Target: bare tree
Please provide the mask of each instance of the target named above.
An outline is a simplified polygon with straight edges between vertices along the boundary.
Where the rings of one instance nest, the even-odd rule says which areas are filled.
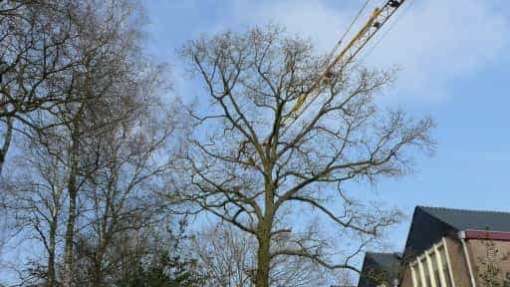
[[[14,1],[10,0],[0,2],[0,137],[3,141],[0,150],[0,174],[12,141],[14,131],[20,128],[28,128],[40,131],[57,123],[51,115],[56,112],[57,106],[76,100],[61,91],[67,86],[62,84],[70,79],[69,74],[79,63],[81,59],[76,52],[74,43],[79,33],[72,11],[76,8],[72,1],[48,1],[30,0]]]
[[[304,258],[327,269],[348,269],[358,271],[351,261],[370,240],[377,237],[384,228],[395,223],[400,213],[352,200],[344,189],[348,183],[375,182],[380,178],[400,176],[409,170],[413,148],[431,150],[433,146],[429,133],[434,123],[429,119],[413,120],[400,111],[380,111],[373,98],[392,81],[392,72],[377,72],[350,65],[336,66],[320,86],[319,95],[304,113],[296,114],[292,107],[305,95],[313,97],[313,87],[328,59],[314,54],[311,43],[301,39],[288,36],[277,27],[255,29],[239,34],[229,32],[189,43],[182,54],[190,63],[190,67],[199,77],[211,104],[206,110],[195,109],[190,112],[196,126],[190,136],[191,146],[183,161],[191,174],[191,191],[182,195],[217,217],[255,238],[257,242],[255,287],[267,287],[270,283],[271,268],[276,260],[287,256]],[[344,246],[355,243],[351,238],[359,238],[360,245],[350,254],[345,254],[334,263],[331,254],[332,241],[315,227],[306,229],[305,219],[297,220],[296,213],[316,215],[337,225]]]
[[[63,138],[67,144],[65,150],[67,155],[63,160],[67,164],[68,174],[67,189],[69,202],[66,223],[63,281],[63,286],[71,286],[74,272],[74,247],[78,216],[77,204],[80,189],[85,187],[90,188],[92,178],[99,169],[108,164],[108,159],[104,157],[106,148],[96,141],[99,137],[107,137],[109,131],[113,133],[123,131],[116,128],[128,119],[132,121],[139,116],[145,106],[140,104],[145,100],[150,101],[151,97],[141,93],[152,93],[152,85],[159,80],[152,77],[158,74],[140,57],[138,17],[129,1],[108,1],[100,5],[93,1],[86,1],[76,7],[75,14],[80,21],[80,38],[77,44],[77,50],[82,56],[81,67],[70,76],[74,79],[67,92],[73,97],[81,100],[59,110],[58,116],[64,124],[57,129],[63,130]]]
[[[254,286],[254,282],[256,270],[256,257],[257,243],[255,239],[229,225],[225,225],[220,223],[211,227],[200,233],[194,238],[192,246],[203,278],[205,278],[205,286],[227,286],[231,287],[250,286]],[[286,257],[273,261],[270,276],[270,286],[318,286],[325,282],[326,277],[322,269],[315,266],[305,259],[297,257]]]
[[[137,116],[119,121],[117,125],[108,128],[108,131],[100,134],[95,143],[101,158],[102,165],[93,175],[90,181],[87,192],[81,197],[84,210],[81,215],[81,225],[85,226],[78,230],[79,236],[87,239],[82,241],[88,243],[84,260],[90,262],[90,286],[99,286],[107,283],[108,277],[118,269],[119,261],[112,261],[108,255],[113,249],[112,245],[128,235],[130,230],[135,232],[160,223],[166,216],[163,211],[166,205],[157,195],[163,188],[163,177],[168,174],[171,161],[172,152],[169,146],[170,137],[176,127],[174,122],[167,121],[174,118],[168,116],[161,122],[155,119],[155,115],[160,116],[166,114],[157,103],[157,98],[150,101],[138,103]]]
[[[18,176],[11,193],[8,208],[15,216],[19,224],[19,228],[24,230],[30,240],[41,243],[45,251],[43,257],[47,258],[47,264],[38,262],[39,253],[26,270],[30,276],[30,282],[45,282],[46,286],[55,286],[64,279],[80,286],[96,286],[112,284],[120,277],[120,270],[127,269],[124,257],[119,255],[115,245],[128,240],[132,236],[143,233],[161,223],[167,216],[163,211],[166,203],[156,197],[163,185],[163,176],[167,174],[172,153],[168,145],[172,133],[176,126],[166,116],[162,122],[157,117],[163,115],[162,106],[154,99],[146,102],[138,101],[130,102],[124,111],[129,112],[131,104],[137,105],[135,116],[123,117],[110,117],[115,123],[101,128],[99,133],[87,134],[86,138],[80,136],[80,150],[85,150],[91,157],[80,156],[80,161],[76,176],[80,186],[76,195],[76,210],[70,210],[68,182],[70,170],[65,159],[70,148],[61,146],[58,137],[56,143],[46,141],[47,145],[41,146],[40,141],[34,141],[32,146],[27,147],[26,164],[19,166],[24,172]],[[69,212],[74,212],[71,249],[65,249],[68,245]],[[66,279],[66,252],[72,255],[73,275]],[[139,244],[143,245],[142,249],[131,248],[132,252],[148,252],[144,249],[149,247],[148,238],[140,237]],[[62,147],[57,157],[56,147]],[[122,103],[117,102],[119,111]]]
[[[10,212],[16,223],[16,229],[23,231],[24,237],[29,240],[41,242],[45,254],[46,260],[38,270],[45,270],[39,274],[45,279],[47,286],[55,286],[57,281],[56,272],[57,267],[59,232],[62,231],[61,224],[64,215],[65,203],[65,167],[60,163],[43,148],[36,146],[32,146],[27,149],[29,153],[17,163],[23,168],[12,184],[13,187],[9,189],[6,204],[7,211]]]
[[[253,280],[253,273],[256,264],[254,255],[256,243],[253,239],[237,232],[229,226],[217,225],[197,235],[193,242],[193,248],[199,260],[198,264],[203,269],[204,277],[207,278],[207,286],[223,286],[227,287],[238,286],[252,286]]]
[[[10,206],[25,213],[21,221],[30,225],[44,245],[48,254],[48,267],[41,272],[50,286],[56,282],[56,276],[62,286],[73,286],[77,258],[76,247],[83,237],[92,235],[94,251],[93,261],[96,267],[94,280],[101,280],[104,253],[108,252],[112,239],[123,229],[135,228],[153,218],[146,216],[159,210],[154,208],[155,198],[148,194],[161,183],[156,178],[161,177],[169,165],[165,159],[172,153],[166,149],[170,134],[175,127],[161,108],[159,97],[165,82],[160,79],[164,74],[164,68],[154,64],[143,55],[140,44],[140,28],[141,14],[135,1],[71,1],[63,6],[65,19],[55,17],[46,19],[50,26],[69,24],[71,28],[66,30],[54,28],[58,32],[65,32],[72,35],[64,45],[67,50],[54,52],[64,54],[73,64],[62,69],[53,77],[36,75],[43,88],[32,91],[34,98],[26,98],[25,94],[12,94],[20,76],[13,71],[3,74],[13,77],[4,90],[10,92],[6,104],[1,106],[9,109],[8,116],[21,123],[26,123],[29,128],[17,127],[30,140],[30,146],[25,147],[28,151],[39,150],[45,157],[34,157],[30,160],[40,159],[40,168],[33,171],[38,176],[20,178],[24,190],[17,189],[13,197],[26,196],[26,206]],[[41,104],[31,110],[14,109],[19,103],[33,101]],[[56,248],[59,253],[59,276],[55,275],[55,261]],[[16,9],[34,9],[45,3],[29,2],[35,6],[21,6]],[[61,243],[58,249],[53,242],[58,234]],[[52,36],[54,31],[50,29],[48,33]]]

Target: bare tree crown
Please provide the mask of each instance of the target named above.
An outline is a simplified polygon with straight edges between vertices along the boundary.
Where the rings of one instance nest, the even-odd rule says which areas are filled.
[[[262,258],[268,262],[279,256],[289,255],[306,257],[328,268],[353,268],[347,261],[338,265],[330,262],[316,242],[323,242],[310,233],[296,234],[292,220],[283,220],[289,208],[301,207],[316,211],[339,226],[341,230],[371,236],[377,236],[379,229],[394,223],[398,213],[366,206],[351,200],[341,190],[345,183],[356,181],[376,181],[382,177],[400,176],[409,170],[414,148],[433,150],[434,144],[430,137],[430,130],[434,125],[431,119],[414,120],[401,111],[385,111],[378,108],[373,98],[392,81],[393,73],[374,71],[346,64],[335,68],[321,84],[316,99],[296,118],[292,107],[302,95],[314,96],[313,86],[328,59],[315,53],[310,42],[289,36],[276,26],[252,29],[245,33],[227,33],[191,42],[184,50],[184,55],[204,86],[210,104],[205,111],[192,110],[191,114],[196,123],[191,139],[192,145],[185,160],[192,172],[193,199],[204,209],[256,237],[259,243],[259,265]],[[325,200],[334,196],[336,204],[330,204]],[[282,239],[286,244],[273,244]]]

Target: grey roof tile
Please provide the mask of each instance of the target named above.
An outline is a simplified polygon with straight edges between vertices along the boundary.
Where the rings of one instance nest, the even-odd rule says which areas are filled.
[[[510,212],[488,211],[469,210],[434,207],[417,206],[422,210],[446,224],[459,231],[470,229],[499,231],[510,231]]]

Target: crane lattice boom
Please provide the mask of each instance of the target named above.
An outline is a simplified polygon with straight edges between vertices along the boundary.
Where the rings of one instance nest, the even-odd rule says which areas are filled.
[[[328,64],[318,79],[307,92],[303,93],[298,99],[292,109],[290,120],[293,121],[297,118],[304,109],[305,104],[311,102],[318,96],[320,88],[322,82],[330,76],[333,69],[334,68],[339,65],[343,66],[352,62],[363,48],[394,14],[402,5],[407,0],[388,0],[383,6],[375,9],[368,20],[350,41]]]

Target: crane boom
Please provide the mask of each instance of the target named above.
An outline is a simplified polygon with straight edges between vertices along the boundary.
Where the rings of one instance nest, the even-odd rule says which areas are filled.
[[[329,75],[331,75],[332,69],[338,65],[346,65],[353,61],[363,48],[394,14],[402,5],[407,0],[388,0],[381,8],[375,8],[370,17],[367,21],[345,47],[329,62],[324,70],[317,80],[307,91],[299,96],[296,103],[293,106],[289,120],[294,121],[304,110],[304,105],[314,100],[319,94],[320,87],[323,80],[328,78]]]

